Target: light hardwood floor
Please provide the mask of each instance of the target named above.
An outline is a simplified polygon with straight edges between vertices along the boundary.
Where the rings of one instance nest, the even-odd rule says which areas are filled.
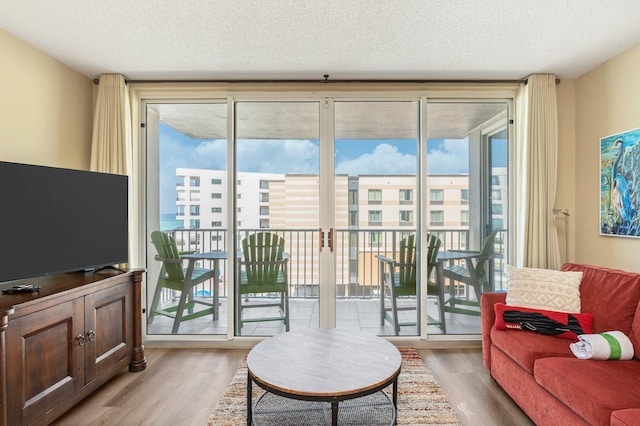
[[[146,348],[147,369],[139,373],[122,372],[56,421],[53,425],[78,426],[132,426],[136,425],[173,426],[207,425],[208,416],[221,397],[247,350]],[[419,351],[465,426],[497,425],[528,426],[533,424],[527,417],[491,378],[482,365],[482,355],[480,349],[436,349]]]
[[[483,365],[481,349],[436,349],[419,351],[427,365],[465,426],[530,426],[534,424],[493,379]]]

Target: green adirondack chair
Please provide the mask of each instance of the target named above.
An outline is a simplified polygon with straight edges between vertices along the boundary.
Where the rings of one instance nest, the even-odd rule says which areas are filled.
[[[452,251],[461,252],[478,255],[473,258],[469,258],[462,264],[457,264],[445,265],[443,268],[444,277],[453,281],[457,281],[466,284],[468,289],[473,288],[477,300],[457,297],[454,293],[453,286],[451,291],[452,295],[447,301],[445,309],[448,312],[480,316],[479,305],[480,296],[483,291],[491,291],[491,271],[489,267],[489,262],[493,256],[494,242],[497,232],[498,231],[494,231],[487,236],[480,251],[462,250],[449,250]]]
[[[381,298],[381,325],[385,324],[385,320],[390,322],[394,328],[395,334],[399,335],[401,326],[415,326],[416,322],[398,322],[398,311],[409,310],[417,310],[419,300],[415,299],[415,306],[398,306],[398,299],[404,297],[415,297],[417,293],[417,259],[415,234],[411,234],[401,240],[397,260],[382,256],[377,256],[380,262],[380,266],[383,278],[383,288]],[[439,321],[428,315],[428,325],[438,325],[446,334],[446,327],[444,315],[444,289],[441,284],[443,280],[432,279],[432,274],[437,261],[437,256],[441,242],[434,234],[427,234],[427,254],[426,258],[427,274],[429,281],[427,285],[427,294],[438,296]],[[385,306],[385,293],[389,293],[390,297],[390,306]]]
[[[258,232],[248,236],[242,240],[242,257],[238,262],[238,291],[236,296],[237,304],[236,314],[239,334],[244,323],[270,321],[283,321],[287,332],[289,329],[288,271],[288,258],[284,251],[285,239],[276,234],[269,232]],[[279,307],[280,315],[271,317],[245,318],[243,314],[246,309],[254,308],[275,307]],[[250,301],[249,295],[253,295],[262,300],[258,302]]]
[[[156,260],[163,262],[154,294],[149,314],[149,323],[151,323],[156,315],[163,315],[174,319],[171,333],[177,333],[181,322],[213,314],[217,308],[211,303],[194,297],[193,291],[195,286],[214,278],[214,270],[194,267],[192,273],[188,275],[188,269],[183,266],[184,261],[181,256],[188,253],[178,251],[175,241],[172,237],[160,231],[154,231],[151,235],[151,240],[157,251]],[[164,308],[158,307],[163,289],[170,289],[180,292],[180,298],[177,305]],[[203,305],[208,307],[201,310],[194,310],[196,305]]]

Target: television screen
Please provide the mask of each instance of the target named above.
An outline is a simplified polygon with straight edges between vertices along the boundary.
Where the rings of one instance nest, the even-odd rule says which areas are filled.
[[[128,261],[128,180],[126,176],[32,165],[0,162],[0,220],[3,238],[0,244],[0,282],[64,272],[94,269]]]

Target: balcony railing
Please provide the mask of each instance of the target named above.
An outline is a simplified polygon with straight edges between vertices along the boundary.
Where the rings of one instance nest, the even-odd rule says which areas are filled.
[[[378,297],[380,290],[377,255],[395,257],[401,239],[414,231],[403,229],[390,229],[378,228],[374,230],[359,230],[345,229],[336,231],[334,237],[334,247],[336,254],[336,297],[341,298],[369,298]],[[309,298],[318,298],[320,278],[318,245],[319,247],[319,229],[269,229],[285,239],[285,250],[289,255],[289,267],[290,297]],[[191,251],[204,252],[218,250],[225,250],[228,233],[226,229],[174,229],[167,232],[174,237],[180,251]],[[493,285],[496,290],[504,290],[506,285],[505,252],[504,241],[507,241],[507,231],[503,230],[499,232],[495,240],[493,264]],[[441,250],[467,249],[469,245],[469,231],[456,229],[431,230],[442,242]],[[221,261],[220,266],[220,295],[226,297],[225,275],[226,261]],[[207,296],[213,294],[211,287],[212,283],[206,283],[196,289],[196,295]],[[266,229],[244,229],[238,231],[237,242],[249,235]],[[163,299],[171,299],[173,295],[168,294]]]

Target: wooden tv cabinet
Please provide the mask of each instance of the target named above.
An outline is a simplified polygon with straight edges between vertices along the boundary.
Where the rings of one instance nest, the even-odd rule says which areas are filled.
[[[0,426],[28,425],[47,425],[126,367],[134,373],[146,368],[141,326],[142,321],[141,290],[142,270],[123,272],[107,269],[97,272],[59,274],[2,284],[0,290],[18,284],[34,284],[42,287],[36,293],[0,294]]]

